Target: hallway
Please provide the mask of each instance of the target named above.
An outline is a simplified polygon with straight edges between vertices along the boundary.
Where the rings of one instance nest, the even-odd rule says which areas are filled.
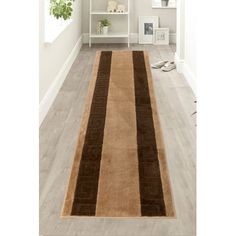
[[[83,46],[72,67],[55,101],[40,128],[40,213],[40,235],[47,236],[57,235],[65,236],[69,235],[90,236],[106,235],[119,236],[130,235],[141,236],[195,236],[195,175],[196,133],[195,128],[196,123],[195,118],[192,114],[195,110],[195,98],[191,89],[184,78],[174,70],[168,73],[162,72],[159,70],[152,70],[156,97],[164,137],[175,206],[177,214],[177,219],[151,219],[147,220],[143,219],[107,219],[103,218],[93,219],[63,219],[59,218],[69,178],[70,171],[73,161],[83,108],[91,75],[95,54],[97,50],[127,50],[126,46],[119,44],[115,44],[107,46],[97,44],[90,49],[87,44]],[[151,63],[161,59],[174,60],[175,45],[165,46],[141,45],[133,44],[129,50],[148,50]]]

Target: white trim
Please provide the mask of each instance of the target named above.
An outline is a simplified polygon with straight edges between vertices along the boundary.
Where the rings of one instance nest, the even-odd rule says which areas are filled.
[[[139,34],[137,33],[131,33],[130,36],[130,43],[138,43],[139,41]]]
[[[197,94],[196,83],[196,77],[190,68],[186,63],[187,62],[184,62],[183,67],[183,74],[190,87],[191,87],[196,97]]]
[[[185,78],[185,79],[193,91],[196,97],[197,90],[196,87],[196,77],[192,71],[191,71],[190,67],[186,64],[185,60],[179,58],[178,54],[176,52],[175,55],[175,63],[177,67],[177,72],[183,74]]]
[[[176,52],[175,55],[175,65],[176,63],[178,73],[183,73],[183,69],[184,61],[182,58],[181,60],[179,56]]]
[[[81,36],[75,45],[67,59],[59,72],[55,78],[52,84],[44,97],[41,101],[39,105],[39,125],[41,125],[56,97],[68,73],[72,65],[82,46],[82,34]]]
[[[176,33],[170,33],[169,36],[170,44],[176,44]]]
[[[93,42],[96,43],[127,43],[127,39],[121,39],[117,38],[107,39],[103,38],[101,39],[93,39]],[[131,33],[130,36],[130,43],[138,43],[139,41],[139,34],[137,33]],[[170,42],[171,44],[175,44],[176,42],[176,33],[170,33]],[[84,33],[83,36],[83,42],[84,44],[88,44],[89,42],[89,33]]]

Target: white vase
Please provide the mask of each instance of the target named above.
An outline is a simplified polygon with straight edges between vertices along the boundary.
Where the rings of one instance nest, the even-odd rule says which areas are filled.
[[[108,28],[110,27],[106,26],[103,26],[102,29],[102,34],[108,34]]]
[[[168,5],[168,1],[164,0],[162,0],[162,7],[167,7]]]

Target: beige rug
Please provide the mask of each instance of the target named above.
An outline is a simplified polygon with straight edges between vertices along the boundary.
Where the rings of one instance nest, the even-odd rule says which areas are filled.
[[[90,84],[85,111],[83,116],[78,143],[63,209],[62,216],[111,217],[175,217],[173,203],[162,136],[153,89],[151,72],[147,53],[142,51],[103,51],[97,53],[92,80]]]

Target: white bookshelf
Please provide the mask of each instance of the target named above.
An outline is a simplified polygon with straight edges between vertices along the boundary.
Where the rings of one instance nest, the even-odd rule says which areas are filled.
[[[122,5],[123,3],[126,7],[126,12],[122,13],[113,13],[107,12],[107,0],[90,0],[90,12],[89,33],[89,44],[90,48],[92,45],[92,39],[97,38],[101,38],[99,39],[106,38],[126,38],[127,40],[128,48],[130,45],[130,0],[123,0]],[[111,29],[108,34],[97,34],[96,29],[96,25],[97,27],[98,20],[102,19],[102,15],[104,19],[106,16],[111,21],[112,25],[116,22],[120,23],[119,24],[119,27],[114,27],[114,30],[112,26],[111,25]],[[120,28],[125,29],[125,31],[120,29]]]

